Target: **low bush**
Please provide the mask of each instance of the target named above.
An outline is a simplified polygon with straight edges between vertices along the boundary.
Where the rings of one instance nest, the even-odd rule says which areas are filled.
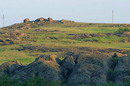
[[[112,82],[107,83],[99,86],[118,86],[118,85]]]
[[[1,77],[0,78],[0,86],[61,86],[61,83],[54,81],[48,81],[42,78],[37,77],[31,78],[23,82],[22,83],[17,80],[12,79],[8,76],[3,76]],[[63,86],[63,85],[62,84],[62,86]]]
[[[17,80],[12,79],[8,76],[4,76],[0,77],[0,86],[68,86],[64,84],[59,82],[52,81],[48,81],[42,78],[38,77],[31,78],[23,82],[20,82]],[[97,85],[95,86],[121,86],[116,84],[117,83],[112,82],[108,82],[108,83]],[[126,81],[125,82],[123,85],[124,86],[130,86],[130,80]],[[80,86],[90,86],[88,85],[77,85]]]
[[[128,31],[130,31],[130,29],[128,28],[120,28],[115,32],[118,33],[122,33]]]
[[[8,76],[1,76],[0,79],[0,86],[19,86],[19,84],[17,80],[14,80],[12,79]]]

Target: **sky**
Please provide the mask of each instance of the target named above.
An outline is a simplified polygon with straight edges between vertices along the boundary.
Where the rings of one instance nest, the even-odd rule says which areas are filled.
[[[2,27],[2,16],[5,15],[5,26],[11,25],[16,23],[20,23],[26,18],[30,18],[30,20],[34,20],[41,17],[47,18],[50,17],[54,19],[59,20],[63,19],[72,20],[78,22],[82,22],[101,23],[111,23],[112,21],[112,9],[114,12],[114,23],[130,23],[130,0],[0,0],[0,27]]]

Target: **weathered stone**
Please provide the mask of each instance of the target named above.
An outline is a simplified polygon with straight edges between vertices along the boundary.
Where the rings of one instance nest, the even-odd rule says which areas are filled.
[[[78,54],[77,54],[73,52],[67,52],[66,55],[65,59],[61,60],[57,58],[57,55],[43,55],[38,57],[35,61],[30,64],[26,66],[22,66],[18,61],[14,61],[5,63],[0,66],[0,74],[1,76],[6,74],[11,76],[14,79],[20,79],[20,81],[23,81],[32,77],[40,77],[46,79],[50,81],[57,81],[66,83],[71,86],[76,86],[84,84],[89,84],[87,85],[94,86],[99,85],[99,86],[104,83],[111,81],[115,82],[123,86],[125,85],[122,83],[129,79],[130,75],[130,61],[129,57],[119,57],[115,55],[115,57],[110,59],[110,57],[108,61],[108,57],[98,52],[95,52],[95,54],[91,52],[91,55],[90,53],[84,54],[86,53]],[[112,69],[111,66],[114,66]]]
[[[40,19],[36,19],[35,22],[42,22],[46,20],[43,18],[38,18]]]
[[[73,70],[68,79],[67,82],[69,85],[74,85],[87,84],[94,85],[98,84],[105,83],[107,82],[107,78],[106,74],[107,76],[107,71],[108,69],[106,60],[102,60],[99,58],[90,57],[85,55],[84,56],[80,56],[77,61],[77,63],[74,67]]]
[[[18,61],[9,61],[11,62],[2,63],[4,64],[0,65],[0,76],[5,75],[13,75],[15,71],[17,71],[21,66],[22,68],[22,64]]]
[[[64,23],[71,23],[75,21],[65,20],[63,19],[59,22]]]
[[[14,75],[13,78],[16,79],[25,80],[31,77],[40,77],[46,79],[50,81],[57,81],[61,82],[63,78],[61,74],[61,72],[59,64],[56,63],[51,60],[40,59],[38,60],[37,60],[34,62],[26,66],[20,70],[19,71],[19,72]]]
[[[111,65],[112,69],[111,74],[110,73],[108,77],[111,77],[111,79],[113,82],[117,82],[115,83],[122,85],[120,86],[125,86],[123,84],[125,81],[127,76],[130,76],[130,61],[129,57],[119,57],[121,58],[116,57],[118,58],[114,58],[110,61],[112,61]]]
[[[114,70],[117,71],[123,71],[130,70],[130,61],[129,57],[121,57],[118,61],[118,62]]]
[[[63,75],[66,80],[68,79],[73,70],[75,64],[74,59],[72,56],[68,56],[62,61],[61,65],[63,70]]]
[[[26,19],[25,18],[23,22],[26,23],[30,22],[30,20],[31,19],[27,18]]]
[[[70,85],[74,85],[87,84],[94,85],[104,83],[108,82],[107,81],[107,80],[104,68],[100,66],[93,64],[83,63],[81,64],[76,64],[76,65],[73,70],[73,71],[70,75],[67,81],[68,84]]]
[[[51,18],[48,18],[49,23],[50,22],[51,22],[55,21]]]
[[[127,32],[123,32],[123,35],[130,36],[130,31],[125,31]]]

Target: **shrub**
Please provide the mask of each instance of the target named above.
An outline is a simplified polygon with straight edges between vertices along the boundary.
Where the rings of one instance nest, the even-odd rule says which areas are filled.
[[[37,77],[31,78],[25,81],[20,83],[18,80],[11,79],[9,76],[1,76],[0,79],[0,86],[61,86],[61,83],[54,81],[50,81],[50,82],[42,78]],[[62,86],[64,86],[63,84]]]
[[[126,81],[125,80],[124,86],[130,86],[130,79]]]
[[[112,82],[107,83],[99,86],[118,86],[118,85]]]
[[[8,76],[1,76],[0,79],[0,86],[19,86],[19,82],[18,84],[17,80],[14,80],[12,79]]]
[[[56,81],[50,82],[42,78],[38,77],[33,77],[35,78],[31,78],[25,81],[22,85],[23,86],[61,86],[59,82],[54,82]]]
[[[130,31],[130,29],[128,28],[120,28],[115,32],[118,33],[122,33],[128,31]]]

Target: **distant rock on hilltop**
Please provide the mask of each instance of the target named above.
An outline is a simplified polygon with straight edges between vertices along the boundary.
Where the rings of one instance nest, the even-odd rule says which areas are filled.
[[[39,18],[33,21],[29,21],[31,20],[28,18],[24,19],[23,22],[23,23],[36,22],[54,22],[67,23],[71,23],[75,21],[67,20],[63,20],[65,19],[59,20],[55,20],[52,18],[44,19],[46,18],[40,17],[42,18]]]
[[[26,23],[30,22],[30,20],[31,19],[27,18],[26,19],[25,18],[23,22]]]
[[[55,20],[52,18],[47,18],[47,19],[42,17],[40,18],[39,18],[35,20],[32,21],[28,18],[24,19],[23,22],[24,23],[18,23],[5,27],[1,28],[4,29],[11,29],[9,30],[14,29],[12,30],[19,29],[29,29],[37,27],[46,25],[47,24],[59,24],[72,23],[76,23],[74,21],[68,20],[63,20],[65,19],[59,20]]]

